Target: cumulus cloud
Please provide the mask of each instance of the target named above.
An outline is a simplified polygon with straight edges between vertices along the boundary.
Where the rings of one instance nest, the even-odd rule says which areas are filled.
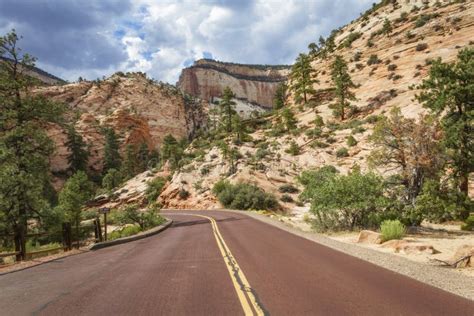
[[[217,60],[245,63],[272,64],[291,64],[300,52],[306,51],[308,43],[316,40],[320,35],[327,36],[331,30],[347,23],[369,7],[372,0],[254,0],[237,1],[229,0],[185,0],[179,1],[157,0],[112,0],[90,1],[68,0],[1,0],[0,5],[0,32],[5,33],[13,27],[24,36],[23,48],[39,58],[39,66],[56,75],[72,80],[80,76],[92,79],[118,71],[144,71],[156,79],[175,83],[182,68],[191,64],[193,60],[211,56]]]

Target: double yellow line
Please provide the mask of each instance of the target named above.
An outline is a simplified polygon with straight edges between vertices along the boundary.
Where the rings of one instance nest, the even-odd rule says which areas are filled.
[[[194,214],[172,214],[175,215],[185,215],[196,216],[208,219],[211,223],[213,232],[218,246],[225,263],[233,284],[235,290],[245,314],[246,315],[265,315],[265,312],[259,304],[251,287],[241,268],[239,266],[236,260],[232,254],[220,232],[217,224],[214,218],[202,215]]]

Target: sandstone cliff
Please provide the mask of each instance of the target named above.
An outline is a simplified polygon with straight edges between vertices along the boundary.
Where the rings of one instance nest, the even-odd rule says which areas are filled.
[[[178,82],[177,86],[185,92],[196,97],[206,100],[211,100],[215,97],[221,97],[224,87],[229,86],[239,99],[243,99],[249,102],[268,108],[272,108],[272,100],[279,83],[285,80],[289,72],[289,66],[271,66],[247,65],[218,62],[213,60],[203,59],[195,62],[193,66],[183,69]]]
[[[102,130],[105,126],[113,128],[119,137],[122,151],[127,144],[137,144],[146,143],[150,149],[158,149],[163,139],[169,133],[178,139],[192,137],[196,131],[204,126],[206,122],[207,104],[185,95],[171,85],[156,83],[141,74],[117,74],[105,80],[93,82],[86,81],[59,86],[43,87],[38,88],[33,92],[45,96],[57,101],[66,103],[69,107],[68,120],[75,122],[76,129],[81,134],[88,145],[90,154],[89,163],[91,170],[99,172],[102,168],[104,137]],[[57,125],[53,125],[48,127],[48,133],[56,144],[56,151],[51,159],[52,173],[59,174],[67,169],[68,165],[67,161],[68,149],[64,146],[67,137],[63,128]]]
[[[278,189],[282,184],[289,183],[297,185],[295,177],[303,170],[331,164],[344,173],[356,164],[367,170],[367,157],[373,146],[368,140],[374,126],[374,122],[365,118],[371,115],[384,115],[397,105],[405,116],[416,118],[425,109],[413,98],[418,91],[409,87],[420,83],[427,76],[432,59],[439,58],[446,62],[454,61],[459,51],[463,48],[474,45],[472,34],[474,34],[474,2],[409,1],[398,1],[397,5],[389,4],[341,28],[336,37],[336,54],[340,55],[347,61],[352,79],[357,86],[354,90],[357,100],[353,102],[361,111],[357,116],[342,123],[333,117],[329,106],[333,101],[328,89],[331,88],[330,69],[334,56],[325,59],[314,59],[312,65],[317,72],[319,83],[313,86],[318,91],[316,99],[321,103],[316,109],[327,125],[335,126],[327,139],[322,138],[315,142],[309,131],[314,128],[315,110],[308,108],[300,108],[293,104],[291,95],[288,102],[295,112],[300,133],[296,135],[271,136],[272,117],[266,119],[268,123],[251,135],[254,140],[237,147],[242,156],[237,162],[237,172],[228,178],[233,182],[253,182],[269,192],[282,196]],[[194,161],[180,172],[175,174],[170,184],[161,195],[161,201],[165,206],[195,208],[218,206],[210,190],[214,183],[222,178],[226,178],[229,166],[218,147],[214,147],[199,160]],[[377,34],[386,18],[390,19],[393,29],[389,35]],[[296,141],[300,148],[300,153],[294,156],[286,152],[292,141]],[[348,47],[341,45],[351,33],[360,32],[360,36]],[[185,201],[176,196],[176,192],[183,189],[191,193]],[[288,211],[295,211],[300,208],[293,203],[281,202]],[[336,151],[343,147],[348,147],[348,157],[338,157]],[[350,134],[358,141],[355,146],[349,147],[345,142]],[[266,156],[256,155],[262,144],[267,145]],[[372,55],[376,56],[378,63],[368,62]],[[370,38],[373,44],[368,44]],[[379,170],[383,175],[385,170]]]

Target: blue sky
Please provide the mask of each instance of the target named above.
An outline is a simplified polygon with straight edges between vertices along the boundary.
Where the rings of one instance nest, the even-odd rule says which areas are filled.
[[[146,0],[0,0],[0,31],[3,35],[14,27],[23,37],[21,48],[38,58],[38,66],[53,74],[72,81],[80,76],[90,79],[109,75],[117,71],[143,71],[155,79],[175,83],[182,68],[203,57],[241,63],[274,64],[291,64],[299,53],[305,51],[309,43],[318,39],[320,35],[326,36],[331,30],[349,22],[372,5],[373,0],[239,0],[192,0],[186,1]]]

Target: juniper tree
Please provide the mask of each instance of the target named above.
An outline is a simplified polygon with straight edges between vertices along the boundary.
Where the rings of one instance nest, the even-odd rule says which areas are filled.
[[[310,63],[310,58],[305,54],[300,54],[292,68],[290,75],[291,83],[290,89],[294,92],[295,98],[295,103],[302,103],[306,104],[311,97],[316,93],[313,87],[314,84],[318,83],[318,81],[315,77],[315,71],[312,67]]]
[[[139,148],[137,153],[138,167],[138,172],[142,172],[146,170],[147,170],[149,161],[150,159],[150,152],[148,146],[145,142],[142,142]]]
[[[39,221],[50,215],[47,198],[44,196],[45,188],[49,186],[49,157],[53,151],[53,144],[44,131],[44,125],[48,122],[61,123],[64,107],[38,96],[31,95],[29,92],[34,82],[24,71],[34,66],[35,59],[21,50],[18,46],[20,38],[13,29],[11,32],[0,38],[0,57],[5,58],[0,60],[0,202],[0,217],[7,233],[14,233],[15,249],[24,255],[25,249],[25,236],[27,232],[27,222],[32,219]],[[16,259],[22,259],[22,255],[18,255]]]
[[[67,127],[67,135],[68,139],[66,143],[65,143],[69,150],[69,154],[67,158],[69,165],[69,171],[73,174],[80,170],[86,171],[88,162],[89,154],[87,147],[87,145],[80,134],[78,134],[73,124]]]
[[[389,35],[392,31],[393,29],[390,20],[386,18],[384,21],[384,23],[381,32],[383,33],[381,34]]]
[[[349,100],[355,100],[355,94],[350,90],[356,86],[352,81],[352,80],[348,72],[348,68],[347,64],[341,56],[337,56],[331,66],[331,75],[335,90],[335,93],[338,100],[334,105],[335,107],[334,116],[340,116],[341,121],[345,119],[345,114],[346,110],[350,105]]]
[[[458,53],[457,61],[452,63],[444,63],[439,59],[433,61],[428,77],[418,88],[423,91],[416,97],[424,106],[432,111],[435,115],[440,117],[445,136],[444,141],[453,171],[456,179],[459,183],[459,189],[467,195],[468,193],[468,177],[470,173],[474,172],[474,48],[466,48]]]

